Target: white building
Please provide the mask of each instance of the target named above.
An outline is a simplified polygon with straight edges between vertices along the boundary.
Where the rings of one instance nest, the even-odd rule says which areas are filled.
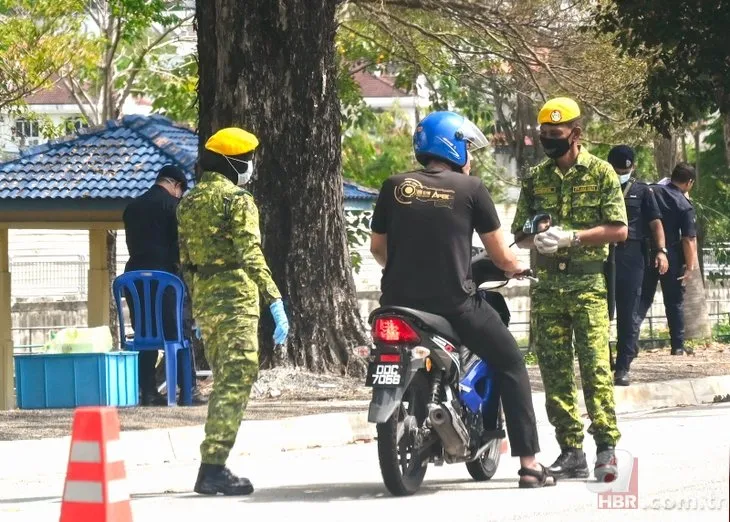
[[[38,145],[47,142],[48,138],[43,135],[43,121],[47,120],[55,126],[66,124],[68,135],[85,126],[81,109],[68,89],[59,81],[49,88],[38,92],[24,99],[28,112],[31,117],[27,118],[17,116],[7,111],[0,113],[0,153],[6,160],[16,157],[21,149]],[[135,99],[129,96],[122,109],[122,115],[136,114],[148,115],[151,111],[151,105],[147,100]]]

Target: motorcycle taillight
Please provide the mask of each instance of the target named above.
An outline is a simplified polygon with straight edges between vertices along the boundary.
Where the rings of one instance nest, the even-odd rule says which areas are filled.
[[[420,342],[420,338],[416,331],[403,319],[396,317],[380,317],[375,320],[372,329],[372,336],[374,341],[386,344],[411,344]]]

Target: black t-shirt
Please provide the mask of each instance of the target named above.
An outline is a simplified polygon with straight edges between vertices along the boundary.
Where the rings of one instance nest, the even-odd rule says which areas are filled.
[[[400,305],[440,314],[455,313],[476,290],[471,278],[471,244],[474,229],[481,234],[497,230],[500,226],[499,218],[488,190],[479,178],[445,170],[425,170],[392,176],[383,183],[370,225],[373,232],[387,235],[387,260],[381,283],[381,305]]]

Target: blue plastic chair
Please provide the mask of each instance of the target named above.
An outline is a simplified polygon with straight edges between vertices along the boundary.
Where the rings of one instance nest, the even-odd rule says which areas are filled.
[[[185,286],[181,279],[173,274],[164,271],[142,270],[127,272],[115,278],[112,287],[119,317],[120,339],[123,349],[133,351],[164,349],[165,354],[168,406],[176,406],[177,370],[177,360],[179,353],[183,358],[183,384],[181,392],[183,405],[192,405],[191,353],[185,351],[191,349],[190,341],[184,338],[183,329],[183,307],[185,292]],[[165,339],[162,314],[163,296],[167,288],[172,288],[175,294],[176,326],[175,339]],[[131,319],[135,337],[130,341],[126,339],[123,312],[121,301],[125,291],[132,297],[134,315]],[[152,294],[152,283],[157,283],[154,296]],[[138,293],[138,284],[141,284],[143,291]],[[153,302],[155,323],[153,323]]]

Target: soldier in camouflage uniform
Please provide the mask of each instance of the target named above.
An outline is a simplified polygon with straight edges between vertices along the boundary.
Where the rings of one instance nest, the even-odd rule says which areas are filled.
[[[547,102],[539,113],[540,139],[548,159],[534,168],[524,177],[512,229],[521,247],[537,247],[537,273],[539,281],[533,288],[531,295],[536,331],[535,345],[546,396],[546,409],[561,448],[561,454],[549,470],[557,476],[567,478],[588,477],[589,471],[583,449],[583,425],[579,413],[573,363],[574,353],[572,338],[574,334],[586,407],[592,423],[589,429],[598,447],[594,474],[599,481],[616,479],[617,468],[614,448],[620,437],[616,422],[613,381],[609,356],[609,322],[604,267],[609,243],[624,241],[627,236],[627,216],[619,182],[610,164],[588,153],[579,143],[581,132],[580,110],[574,100],[557,98]],[[522,226],[542,212],[550,214],[553,221],[548,230],[527,237]]]
[[[201,157],[202,178],[180,203],[178,209],[180,252],[185,279],[191,291],[194,316],[205,344],[205,354],[213,373],[214,383],[209,402],[204,441],[201,446],[201,464],[194,490],[202,494],[246,495],[254,491],[249,479],[236,477],[224,465],[234,444],[252,386],[258,375],[258,344],[259,292],[270,307],[276,326],[274,337],[276,344],[284,344],[288,333],[288,324],[281,298],[261,250],[258,211],[251,194],[240,187],[247,183],[253,170],[253,152],[259,142],[254,135],[237,128],[227,128],[219,131],[208,140]]]

